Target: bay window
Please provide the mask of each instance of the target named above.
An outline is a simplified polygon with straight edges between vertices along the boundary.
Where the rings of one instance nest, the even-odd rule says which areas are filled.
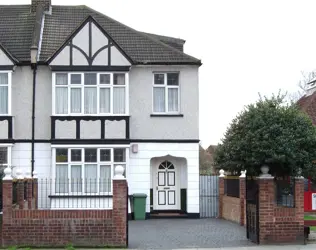
[[[0,145],[0,165],[1,173],[7,166],[11,166],[11,145]]]
[[[154,73],[153,96],[153,113],[179,113],[179,73]]]
[[[126,148],[56,148],[55,151],[55,192],[65,194],[101,194],[105,193],[107,194],[112,192],[112,179],[114,170],[117,165],[122,165],[126,169]]]
[[[10,90],[11,84],[11,72],[8,72],[0,71],[0,115],[10,115],[11,111],[10,110],[10,96],[11,88]]]
[[[125,115],[127,112],[126,104],[127,106],[127,78],[126,73],[54,73],[54,82],[53,86],[54,90],[54,114],[59,115],[97,115],[101,114],[106,115]]]

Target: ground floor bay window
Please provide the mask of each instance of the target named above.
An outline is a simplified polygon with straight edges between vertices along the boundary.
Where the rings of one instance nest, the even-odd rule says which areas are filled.
[[[126,175],[126,167],[127,163],[126,159],[128,154],[127,148],[121,147],[110,148],[102,147],[86,147],[59,147],[53,148],[53,154],[54,162],[53,167],[54,189],[53,193],[63,195],[63,194],[72,195],[100,195],[104,194],[107,195],[112,194],[112,181],[114,170],[117,165],[120,165],[124,167],[125,171],[124,175]]]

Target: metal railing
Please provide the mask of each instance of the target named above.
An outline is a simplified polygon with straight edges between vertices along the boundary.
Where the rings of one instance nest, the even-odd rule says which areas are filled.
[[[295,178],[293,177],[275,177],[276,202],[277,206],[288,207],[295,207]]]
[[[224,179],[224,194],[228,195],[227,196],[239,198],[240,197],[240,193],[239,178],[238,176],[229,176]]]

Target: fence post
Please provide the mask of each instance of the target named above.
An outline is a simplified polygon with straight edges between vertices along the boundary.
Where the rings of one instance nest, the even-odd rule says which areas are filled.
[[[4,171],[5,176],[3,177],[2,188],[2,194],[3,214],[3,221],[2,226],[8,221],[10,221],[12,217],[12,186],[13,188],[12,179],[12,175],[11,177],[12,169],[11,171],[10,167],[7,167]],[[3,231],[2,227],[1,229]]]
[[[128,194],[127,187],[127,183],[126,179],[123,175],[125,169],[119,165],[115,167],[115,170],[113,180],[113,222],[115,226],[116,233],[115,245],[122,247],[127,247],[127,210],[128,212],[127,199]]]
[[[28,209],[32,209],[32,200],[33,196],[32,189],[32,183],[33,185],[32,181],[31,172],[26,172],[25,181],[26,179],[26,193],[27,207]]]
[[[239,177],[239,189],[240,207],[240,225],[243,226],[245,225],[245,204],[246,186],[246,171],[241,171],[241,175]]]
[[[223,200],[225,185],[224,179],[225,177],[225,172],[222,168],[219,172],[220,173],[219,178],[219,211],[218,215],[219,214],[218,218],[222,219],[223,217]]]
[[[17,202],[19,209],[24,209],[24,179],[22,173],[20,169],[19,168],[16,172],[17,178]]]
[[[302,240],[303,242],[304,238],[304,195],[301,194],[304,194],[304,177],[296,177],[295,180],[294,198],[295,200],[295,219],[298,225],[296,235],[298,235],[297,239],[301,234]]]

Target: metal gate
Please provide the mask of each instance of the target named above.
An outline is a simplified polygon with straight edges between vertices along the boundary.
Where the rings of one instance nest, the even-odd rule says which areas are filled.
[[[218,217],[219,207],[219,177],[215,175],[201,175],[200,178],[200,217],[214,217],[214,218]]]
[[[246,222],[247,238],[251,241],[255,243],[259,244],[259,192],[257,180],[253,177],[247,177],[246,180]]]

